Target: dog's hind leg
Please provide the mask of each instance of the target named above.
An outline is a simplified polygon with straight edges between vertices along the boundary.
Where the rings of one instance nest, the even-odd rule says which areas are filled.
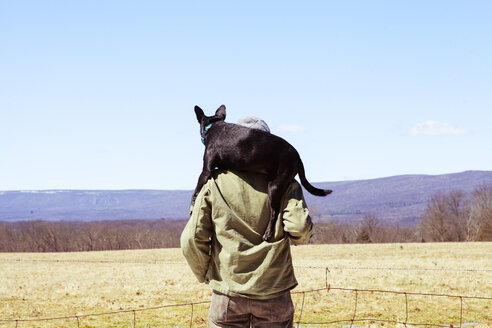
[[[265,241],[269,240],[273,235],[277,218],[278,218],[280,212],[281,202],[282,196],[285,191],[289,185],[290,181],[283,178],[278,177],[268,183],[268,191],[270,207],[270,219],[266,230],[262,238]]]

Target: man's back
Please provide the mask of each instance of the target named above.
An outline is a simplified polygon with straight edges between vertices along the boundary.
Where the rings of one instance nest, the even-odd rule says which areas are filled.
[[[238,296],[255,299],[272,299],[294,288],[297,284],[294,274],[290,252],[289,239],[298,244],[305,242],[311,237],[312,224],[298,183],[294,181],[289,187],[282,200],[282,210],[276,224],[271,242],[262,241],[262,236],[268,224],[270,212],[267,191],[267,175],[242,172],[225,171],[216,173],[202,189],[196,201],[192,216],[183,233],[181,240],[183,252],[199,281],[208,282],[213,290],[232,296]]]

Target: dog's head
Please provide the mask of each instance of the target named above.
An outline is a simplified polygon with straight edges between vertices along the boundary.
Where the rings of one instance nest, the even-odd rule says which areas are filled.
[[[210,126],[216,122],[223,121],[225,120],[226,116],[226,107],[223,105],[221,105],[213,116],[205,116],[204,112],[203,111],[199,106],[195,106],[194,110],[198,121],[200,125],[200,133],[203,137]]]

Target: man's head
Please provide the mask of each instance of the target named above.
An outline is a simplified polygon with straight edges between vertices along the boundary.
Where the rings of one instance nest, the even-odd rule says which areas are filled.
[[[266,122],[256,117],[252,116],[247,116],[249,117],[245,117],[238,120],[237,124],[240,125],[250,128],[261,130],[270,133],[270,130]]]

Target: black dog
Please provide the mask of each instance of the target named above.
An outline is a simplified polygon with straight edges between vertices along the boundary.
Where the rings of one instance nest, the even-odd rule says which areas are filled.
[[[301,183],[307,191],[316,196],[326,196],[333,191],[315,188],[306,180],[303,164],[298,153],[293,146],[280,137],[257,129],[253,129],[238,125],[224,122],[226,115],[226,109],[223,104],[216,112],[214,116],[205,116],[203,110],[195,105],[195,113],[200,126],[202,141],[206,146],[204,156],[203,170],[199,178],[191,203],[192,209],[197,195],[202,187],[211,176],[212,172],[215,168],[265,173],[269,176],[268,191],[271,214],[269,223],[262,239],[267,240],[272,236],[274,224],[280,210],[281,202],[281,197],[296,175],[299,175]]]

